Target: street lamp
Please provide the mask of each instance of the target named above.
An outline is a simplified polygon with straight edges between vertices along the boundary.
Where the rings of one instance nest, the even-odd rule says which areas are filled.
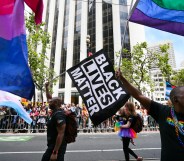
[[[91,43],[90,39],[90,35],[87,35],[86,37],[87,51],[87,57],[92,55],[92,52],[90,51]]]

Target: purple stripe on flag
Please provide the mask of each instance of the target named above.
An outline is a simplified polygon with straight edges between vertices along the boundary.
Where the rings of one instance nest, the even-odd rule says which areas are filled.
[[[4,15],[0,15],[0,37],[6,39],[6,40],[10,40],[15,37],[19,36],[26,33],[24,22],[24,4],[23,0],[16,0],[13,12],[12,14]],[[13,26],[13,30],[12,28]]]
[[[152,18],[145,15],[144,13],[137,9],[136,8],[131,16],[130,21],[133,22],[147,26],[155,28],[160,30],[165,31],[176,34],[184,36],[184,25],[183,23],[179,23],[170,21],[166,21]]]

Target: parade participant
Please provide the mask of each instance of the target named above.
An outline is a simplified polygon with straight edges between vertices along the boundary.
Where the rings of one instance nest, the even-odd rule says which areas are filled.
[[[170,99],[172,103],[172,107],[158,103],[146,97],[137,89],[130,84],[122,75],[119,69],[116,72],[116,77],[120,79],[124,87],[130,95],[131,95],[143,105],[146,110],[147,108],[149,114],[156,120],[159,125],[161,140],[161,161],[183,161],[184,159],[184,86],[180,87],[177,87],[172,90],[170,94]]]
[[[136,113],[134,104],[130,102],[127,102],[124,106],[120,111],[119,113],[120,115],[118,120],[120,125],[119,124],[120,129],[118,133],[118,134],[121,138],[123,145],[123,149],[126,161],[129,161],[129,154],[130,154],[138,161],[142,161],[143,159],[142,157],[138,157],[129,147],[129,143],[132,142],[134,145],[133,138],[136,138],[137,136],[136,132],[132,129],[132,127],[135,123],[136,119]]]
[[[43,161],[64,161],[64,155],[66,151],[67,144],[65,140],[65,136],[66,120],[66,112],[70,113],[69,112],[71,111],[65,111],[61,109],[61,103],[62,103],[61,99],[57,97],[53,98],[49,92],[48,85],[49,87],[49,83],[46,83],[46,95],[49,103],[49,107],[52,111],[52,113],[49,120],[48,119],[47,128],[47,149],[43,155],[42,160]]]

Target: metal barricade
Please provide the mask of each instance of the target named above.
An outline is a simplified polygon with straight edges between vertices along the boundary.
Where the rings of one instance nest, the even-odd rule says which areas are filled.
[[[21,118],[17,115],[6,115],[3,117],[1,117],[0,122],[0,132],[3,133],[8,133],[6,132],[15,133],[31,133],[46,132],[46,127],[47,117],[36,117],[36,119],[33,119],[32,123],[30,125],[27,123]]]
[[[31,124],[30,125],[28,124],[22,119],[17,115],[8,115],[4,114],[6,115],[0,117],[0,133],[42,133],[46,132],[47,128],[46,126],[48,118],[46,115],[46,117],[42,116],[37,116],[31,119],[33,120]],[[80,124],[78,130],[80,132],[88,133],[93,132],[95,133],[98,132],[102,133],[107,132],[114,132],[114,123],[112,118],[109,118],[98,126],[96,127],[95,128],[92,124],[91,127],[82,128],[82,127]],[[159,129],[155,121],[156,120],[150,119],[150,120],[147,127],[142,129],[144,130],[142,131],[158,131]]]

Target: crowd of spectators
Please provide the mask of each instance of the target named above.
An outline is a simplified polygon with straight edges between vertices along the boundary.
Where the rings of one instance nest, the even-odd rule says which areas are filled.
[[[10,132],[15,132],[13,133],[20,132],[32,132],[30,133],[45,132],[46,130],[46,124],[51,114],[51,110],[48,107],[48,105],[46,102],[38,104],[34,106],[30,103],[26,106],[24,106],[25,109],[29,114],[32,120],[32,121],[31,125],[28,125],[24,120],[20,118],[14,110],[13,108],[1,107],[0,108],[0,131],[1,133]],[[64,104],[60,107],[64,109],[70,108],[74,109],[76,113],[76,117],[78,125],[78,129],[86,131],[90,129],[96,128],[101,129],[113,129],[114,127],[115,120],[113,116],[102,123],[97,127],[93,127],[93,125],[89,117],[89,115],[85,105],[79,106],[79,104],[75,105],[74,103],[71,104]],[[144,123],[144,129],[147,130],[153,128],[157,128],[157,124],[156,123],[151,116],[149,116],[146,110],[135,103],[136,111],[138,113],[142,116]]]

